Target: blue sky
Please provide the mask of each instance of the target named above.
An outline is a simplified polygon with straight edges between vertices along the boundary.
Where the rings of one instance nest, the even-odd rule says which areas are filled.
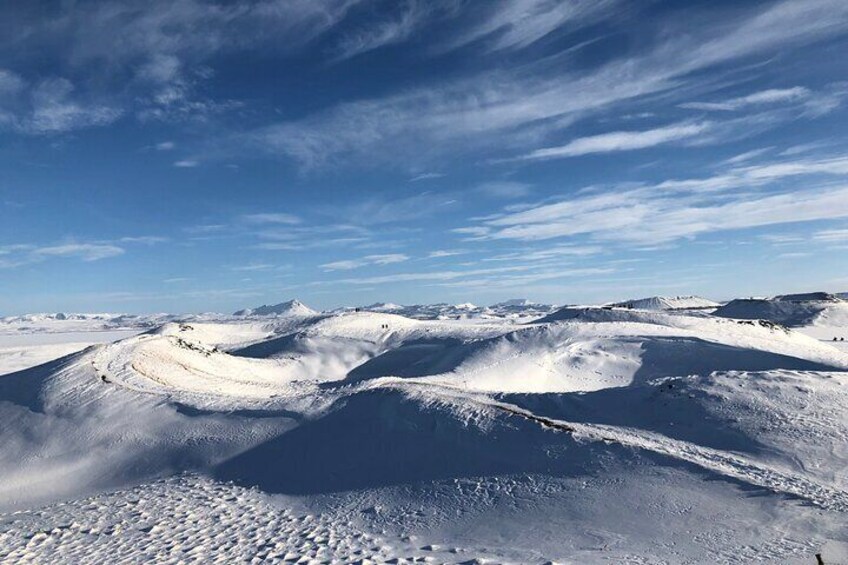
[[[224,311],[296,297],[319,308],[373,302],[494,302],[515,296],[556,303],[593,302],[656,294],[700,294],[717,299],[807,290],[848,291],[848,120],[848,4],[843,0],[716,2],[501,0],[243,0],[229,2],[149,1],[3,3],[0,20],[0,315],[39,311]]]

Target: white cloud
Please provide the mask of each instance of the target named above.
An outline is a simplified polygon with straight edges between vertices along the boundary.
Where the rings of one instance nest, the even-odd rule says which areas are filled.
[[[593,70],[550,73],[540,77],[535,68],[518,68],[505,72],[488,72],[430,87],[417,88],[370,100],[348,101],[302,119],[275,124],[252,132],[247,138],[260,150],[288,156],[307,169],[359,159],[390,164],[431,163],[437,156],[454,155],[472,150],[497,150],[537,144],[544,136],[590,114],[639,97],[686,88],[691,90],[706,80],[695,72],[717,64],[818,41],[848,29],[848,4],[840,0],[811,0],[801,3],[787,0],[773,4],[733,23],[719,20],[686,33],[671,34],[647,53],[614,60]],[[595,140],[609,145],[619,141],[621,147],[640,143],[636,136]],[[774,127],[774,120],[759,127]],[[672,133],[685,135],[686,129]]]
[[[508,199],[525,197],[531,192],[532,184],[514,181],[492,181],[477,185],[474,190],[479,193],[492,198],[499,198]]]
[[[526,160],[542,160],[572,157],[596,153],[604,153],[648,148],[692,137],[704,132],[710,127],[710,122],[702,123],[681,123],[645,131],[619,131],[576,139],[563,146],[539,149],[518,158]]]
[[[375,284],[385,284],[403,282],[426,281],[446,281],[466,277],[529,270],[528,266],[512,266],[492,269],[476,269],[464,271],[458,271],[454,270],[429,272],[407,273],[401,273],[381,276],[357,278],[351,278],[339,279],[331,281],[323,281],[322,284],[350,284],[354,285]]]
[[[65,78],[43,80],[28,93],[28,110],[12,114],[5,120],[21,133],[34,134],[48,134],[61,133],[73,130],[110,124],[119,118],[122,113],[120,109],[97,103],[85,103],[73,98],[74,85]]]
[[[370,255],[357,259],[337,261],[320,265],[326,271],[350,270],[368,266],[380,266],[404,262],[409,260],[408,256],[404,254],[381,254],[377,255]]]
[[[580,193],[566,200],[538,205],[479,219],[480,224],[452,230],[474,240],[493,239],[532,241],[587,235],[596,240],[617,241],[633,244],[657,244],[710,232],[789,223],[848,217],[848,188],[826,182],[799,190],[780,189],[762,193],[768,185],[798,176],[848,176],[848,157],[834,157],[826,159],[770,162],[752,166],[736,167],[710,178],[663,181],[653,185],[616,187]]]
[[[407,40],[415,32],[432,18],[435,14],[438,3],[434,1],[407,0],[394,6],[400,11],[394,17],[370,22],[356,30],[345,34],[337,43],[335,60],[339,61],[351,58],[358,55]]]
[[[19,92],[24,88],[26,83],[20,76],[13,72],[5,69],[0,69],[0,94],[13,94]]]
[[[271,264],[265,263],[250,263],[250,264],[231,267],[231,270],[238,272],[247,272],[266,271],[274,268],[276,266]]]
[[[460,255],[468,253],[468,251],[460,249],[449,249],[445,250],[436,250],[432,251],[428,254],[428,258],[434,259],[435,258],[443,258]]]
[[[199,165],[198,161],[189,159],[184,160],[179,160],[174,162],[172,166],[179,168],[193,168]]]
[[[770,89],[757,92],[748,95],[719,102],[692,102],[681,104],[682,108],[712,111],[732,111],[755,105],[771,104],[783,102],[793,102],[806,99],[812,94],[807,88],[801,87],[794,87],[783,89]]]
[[[457,201],[452,194],[448,194],[431,191],[427,191],[409,196],[399,198],[383,197],[374,197],[351,205],[328,208],[328,212],[346,219],[351,218],[361,225],[374,225],[404,222],[436,214],[446,210],[456,208]]]
[[[118,241],[122,243],[136,243],[148,245],[152,245],[169,241],[169,239],[165,237],[157,236],[133,236],[131,237],[121,237]]]
[[[45,256],[70,257],[76,257],[88,262],[117,256],[124,253],[124,249],[115,245],[107,244],[73,243],[69,243],[54,246],[40,247],[33,250],[34,255]]]
[[[533,250],[529,249],[521,251],[496,255],[483,259],[485,261],[532,262],[554,259],[560,260],[564,257],[584,257],[601,253],[604,250],[598,246],[578,246],[562,245]]]
[[[301,223],[301,219],[294,215],[286,213],[257,213],[255,214],[247,214],[240,217],[243,221],[254,224],[280,224],[293,225]]]
[[[176,145],[173,141],[163,141],[155,145],[155,148],[160,151],[168,151],[174,149]]]
[[[734,156],[723,161],[723,164],[734,165],[752,160],[769,152],[772,148],[760,148],[741,153]]]
[[[687,198],[646,195],[642,190],[579,198],[566,202],[544,206],[494,220],[490,223],[501,227],[489,234],[489,238],[531,241],[589,234],[596,239],[638,243],[660,243],[710,232],[789,223],[848,217],[848,186],[810,191],[782,193],[765,196],[735,195],[716,202],[694,197]]]
[[[817,232],[813,235],[813,239],[829,243],[839,243],[848,242],[848,229],[833,229],[831,230],[825,230]]]
[[[475,18],[476,25],[465,31],[441,47],[437,47],[438,51],[456,49],[475,42],[485,42],[488,49],[495,51],[520,49],[533,44],[556,31],[568,27],[574,29],[592,22],[610,13],[619,2],[608,0],[581,0],[565,2],[546,0],[506,0],[489,6],[475,5],[476,10],[487,10],[484,17]]]
[[[430,180],[444,177],[445,175],[441,173],[430,172],[428,173],[423,173],[415,176],[409,179],[409,182],[419,182],[425,180]]]
[[[467,280],[463,279],[450,282],[438,283],[438,286],[454,288],[473,288],[481,290],[496,288],[524,288],[536,282],[600,275],[607,275],[615,272],[615,269],[607,267],[603,268],[577,268],[559,267],[555,269],[523,274],[506,274],[500,273],[495,276],[486,276]]]
[[[451,230],[454,233],[476,237],[485,237],[491,232],[491,228],[484,226],[469,226],[465,227],[455,228]]]

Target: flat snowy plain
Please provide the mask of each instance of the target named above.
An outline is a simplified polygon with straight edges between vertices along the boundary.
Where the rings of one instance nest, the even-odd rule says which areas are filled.
[[[545,308],[515,300],[501,308],[376,306],[369,311],[315,312],[298,303],[241,312],[239,316],[28,316],[0,321],[0,563],[185,563],[281,562],[312,563],[814,563],[817,552],[829,563],[848,562],[848,347],[832,337],[848,337],[848,303],[828,295],[793,297],[721,306],[687,297],[628,301],[624,307]]]

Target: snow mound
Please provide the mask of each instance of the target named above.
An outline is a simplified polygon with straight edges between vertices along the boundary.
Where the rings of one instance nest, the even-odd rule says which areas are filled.
[[[232,315],[241,317],[250,316],[312,316],[318,313],[297,300],[290,300],[285,302],[274,305],[265,305],[250,309],[245,309],[237,311]]]
[[[727,318],[746,319],[764,319],[790,327],[819,326],[829,326],[840,327],[848,325],[848,302],[828,293],[811,293],[807,294],[785,295],[770,298],[736,299],[717,309],[713,315]]]
[[[631,300],[610,304],[608,306],[612,307],[647,310],[684,310],[707,309],[717,308],[719,303],[697,296],[678,296],[674,297],[656,296],[644,298]]]

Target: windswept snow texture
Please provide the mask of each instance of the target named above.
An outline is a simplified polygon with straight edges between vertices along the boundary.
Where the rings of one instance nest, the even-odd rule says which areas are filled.
[[[510,300],[479,316],[403,316],[405,308],[386,305],[329,313],[274,311],[169,322],[114,343],[96,345],[49,363],[0,377],[0,558],[0,563],[158,562],[469,563],[811,563],[820,552],[828,563],[848,560],[848,416],[848,351],[766,320],[734,319],[667,309],[549,308]],[[477,312],[474,305],[457,305],[451,311]]]

